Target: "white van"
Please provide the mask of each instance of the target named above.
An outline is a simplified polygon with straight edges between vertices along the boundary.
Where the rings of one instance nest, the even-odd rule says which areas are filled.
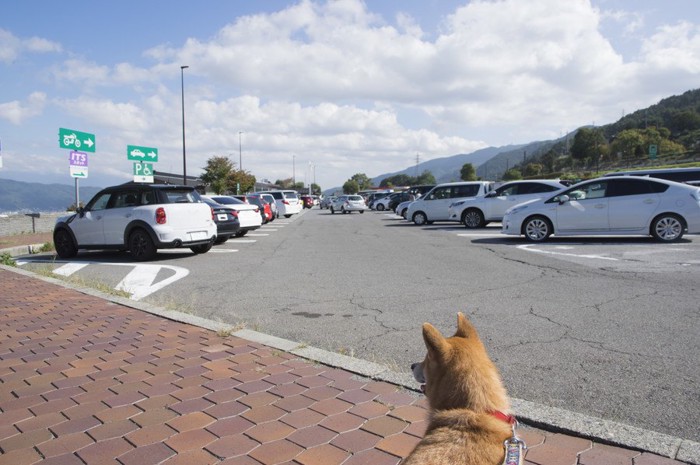
[[[494,183],[489,181],[476,181],[468,182],[443,183],[436,186],[424,195],[409,205],[406,215],[406,219],[418,225],[432,224],[435,221],[449,221],[449,216],[448,209],[451,204],[460,199],[482,196],[489,192],[492,188]]]
[[[279,215],[282,215],[289,219],[294,214],[298,214],[302,209],[302,204],[296,191],[290,190],[274,190],[259,192],[261,194],[269,194],[273,196],[278,210]]]

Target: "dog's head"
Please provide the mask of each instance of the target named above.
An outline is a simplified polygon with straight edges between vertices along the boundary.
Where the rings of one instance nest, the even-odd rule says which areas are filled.
[[[415,379],[422,384],[421,388],[429,402],[431,409],[436,410],[466,408],[479,412],[509,409],[507,396],[497,369],[489,357],[474,327],[462,313],[458,313],[457,330],[453,337],[446,338],[430,323],[423,323],[423,336],[427,350],[426,358],[421,362],[411,366]]]

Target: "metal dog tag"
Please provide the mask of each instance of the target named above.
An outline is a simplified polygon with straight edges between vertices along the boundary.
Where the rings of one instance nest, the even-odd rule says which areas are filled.
[[[504,442],[505,454],[503,465],[523,465],[524,457],[524,452],[526,448],[525,442],[519,439],[515,435]]]

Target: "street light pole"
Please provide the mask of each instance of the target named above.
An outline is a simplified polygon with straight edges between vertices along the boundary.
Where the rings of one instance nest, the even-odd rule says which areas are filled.
[[[239,170],[242,171],[242,153],[241,136],[243,132],[239,131]]]
[[[184,95],[184,69],[189,68],[186,64],[180,67],[181,71],[181,91],[182,125],[182,140],[183,162],[183,184],[187,186],[186,163],[186,159],[185,136],[185,118]]]

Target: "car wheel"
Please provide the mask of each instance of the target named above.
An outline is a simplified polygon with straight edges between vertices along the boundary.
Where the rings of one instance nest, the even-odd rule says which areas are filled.
[[[541,242],[547,239],[552,234],[553,230],[551,223],[545,217],[539,216],[534,216],[526,220],[523,226],[523,232],[527,240],[534,242]]]
[[[401,217],[406,218],[406,213],[407,209],[405,208],[400,212],[399,216],[403,216]]]
[[[334,208],[332,207],[330,207],[330,210],[331,214],[334,214],[335,212]]]
[[[67,259],[75,257],[77,254],[77,248],[70,234],[67,230],[63,229],[59,229],[54,232],[53,238],[56,251],[59,257],[63,259]]]
[[[362,214],[364,213],[364,210],[360,210],[359,213]]]
[[[217,236],[217,238],[214,243],[215,245],[219,245],[225,243],[231,237],[229,236]]]
[[[683,221],[678,215],[668,213],[670,214],[663,214],[654,219],[651,225],[651,235],[656,239],[662,242],[675,242],[682,238],[685,229]]]
[[[289,218],[293,215],[291,214],[285,214],[285,216],[284,214],[285,218]]]
[[[235,233],[235,237],[241,237],[245,236],[248,232],[248,230],[240,230]]]
[[[477,209],[469,209],[463,213],[462,218],[462,222],[466,228],[472,229],[484,227],[485,223],[483,213]]]
[[[341,207],[341,212],[342,214],[346,214],[348,212],[343,208],[345,207]]]
[[[190,247],[191,251],[195,253],[196,254],[203,254],[208,252],[212,247],[213,243],[210,241],[211,242]]]
[[[144,261],[153,259],[156,256],[157,250],[149,234],[144,229],[134,229],[129,236],[128,243],[130,252],[133,258],[139,261]]]
[[[385,209],[384,205],[380,203],[380,204],[377,205],[376,208],[377,211],[383,211]]]
[[[422,212],[416,212],[413,216],[412,220],[413,220],[414,224],[420,226],[425,225],[428,223],[427,216]]]

